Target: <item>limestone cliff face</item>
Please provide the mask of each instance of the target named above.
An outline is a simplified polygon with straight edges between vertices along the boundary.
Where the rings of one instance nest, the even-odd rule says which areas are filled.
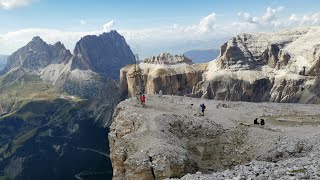
[[[203,81],[196,86],[198,89],[193,95],[196,97],[200,97],[210,99],[232,101],[264,102],[265,102],[299,103],[297,102],[310,103],[317,101],[313,98],[317,98],[312,93],[308,90],[313,87],[314,77],[309,77],[296,75],[291,77],[274,77],[257,75],[257,72],[249,72],[240,74],[239,72],[226,72],[222,71],[217,73],[215,77],[209,81]]]
[[[139,68],[142,70],[143,87],[146,94],[154,94],[159,93],[160,90],[165,94],[183,95],[191,93],[193,89],[202,79],[202,75],[205,70],[207,66],[206,64],[190,64],[191,61],[183,56],[173,56],[166,54],[162,54],[156,58],[149,58],[144,61],[144,63],[139,64]],[[134,79],[130,75],[134,70],[134,65],[130,65],[125,67],[120,70],[120,81],[121,97],[124,98],[131,97],[134,93],[134,88],[136,85]]]
[[[150,58],[140,65],[143,72],[146,93],[152,94],[156,93],[161,89],[165,94],[188,95],[194,97],[222,100],[259,102],[263,101],[268,102],[314,103],[319,102],[319,93],[315,90],[319,81],[316,79],[319,73],[320,63],[320,27],[311,27],[307,28],[298,28],[279,32],[271,33],[240,34],[222,45],[220,51],[220,56],[214,61],[204,64],[184,64],[184,70],[189,69],[181,73],[177,65],[159,65],[159,58]],[[121,69],[121,79],[122,93],[123,97],[130,96],[134,86],[131,79],[126,75],[134,68],[129,66]]]
[[[221,100],[244,101],[251,101],[290,102],[294,103],[299,102],[308,103],[317,102],[319,98],[309,91],[314,85],[315,79],[319,71],[320,56],[319,43],[320,27],[313,27],[311,28],[300,28],[274,33],[242,34],[233,38],[221,47],[221,54],[216,61],[210,63],[207,72],[204,73],[205,81],[199,84],[195,94],[200,97]]]

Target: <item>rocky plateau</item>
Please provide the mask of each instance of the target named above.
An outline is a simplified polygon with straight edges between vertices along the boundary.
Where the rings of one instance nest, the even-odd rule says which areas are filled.
[[[320,179],[319,153],[320,143],[319,144],[320,107],[316,105],[269,103],[232,102],[200,99],[188,97],[148,95],[146,108],[139,105],[134,97],[120,103],[115,111],[109,135],[110,157],[112,161],[114,180],[135,179],[154,179],[181,178],[185,180],[198,179],[304,179]],[[199,103],[205,103],[207,107],[204,116],[199,115]],[[266,123],[264,126],[252,124],[255,118],[264,119]]]

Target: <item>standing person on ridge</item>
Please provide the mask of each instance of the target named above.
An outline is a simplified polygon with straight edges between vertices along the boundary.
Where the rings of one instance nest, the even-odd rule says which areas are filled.
[[[141,98],[141,103],[143,107],[145,107],[145,103],[146,99],[145,95],[142,95]]]
[[[204,104],[200,104],[200,105],[202,112],[202,116],[204,116],[204,112],[206,108],[205,104],[203,103]]]

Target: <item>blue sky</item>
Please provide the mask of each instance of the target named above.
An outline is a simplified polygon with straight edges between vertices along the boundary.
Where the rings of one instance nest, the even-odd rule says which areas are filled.
[[[112,29],[118,30],[127,40],[132,49],[145,56],[153,55],[165,51],[176,53],[181,53],[190,49],[207,48],[218,48],[223,41],[241,32],[250,32],[273,31],[300,26],[320,25],[320,2],[316,0],[306,0],[302,1],[294,0],[271,0],[267,1],[247,0],[154,0],[69,0],[0,0],[0,54],[9,54],[25,44],[34,36],[38,35],[48,42],[53,43],[58,40],[64,43],[71,50],[78,39],[87,34],[99,34]]]

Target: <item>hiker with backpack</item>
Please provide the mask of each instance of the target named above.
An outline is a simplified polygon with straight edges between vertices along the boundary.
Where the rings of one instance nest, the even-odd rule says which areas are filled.
[[[202,113],[202,116],[204,116],[204,112],[206,108],[205,104],[203,103],[204,104],[200,104],[201,109]]]

